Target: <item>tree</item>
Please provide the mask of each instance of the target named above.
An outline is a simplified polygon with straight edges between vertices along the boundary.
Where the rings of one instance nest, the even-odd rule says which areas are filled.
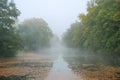
[[[14,56],[21,47],[20,43],[21,43],[19,35],[17,32],[17,28],[16,30],[15,26],[13,26],[15,23],[15,21],[20,14],[19,10],[17,9],[14,2],[12,1],[9,2],[8,0],[1,0],[0,3],[0,57],[3,57]]]
[[[64,37],[65,41],[66,39],[65,43],[70,44],[73,46],[86,49],[86,50],[90,50],[95,52],[96,53],[100,53],[115,54],[113,55],[118,54],[120,55],[120,9],[120,0],[90,0],[88,3],[88,13],[86,14],[82,14],[79,16],[80,20],[80,24],[79,25],[75,25],[69,29],[71,31],[67,31]],[[72,43],[76,43],[78,45],[73,45]],[[70,43],[67,42],[69,42],[68,40],[70,40]],[[73,37],[69,37],[69,36],[73,35],[71,36]],[[68,37],[70,38],[68,39],[67,37]],[[74,42],[71,41],[73,40]]]
[[[50,40],[52,36],[52,32],[48,26],[48,25],[43,19],[33,18],[31,19],[26,20],[19,25],[19,32],[24,45],[24,49],[27,50],[33,50],[34,51],[38,49],[50,46]]]

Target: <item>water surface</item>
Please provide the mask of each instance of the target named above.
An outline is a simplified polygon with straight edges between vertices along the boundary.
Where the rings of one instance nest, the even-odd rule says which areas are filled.
[[[60,55],[57,60],[54,61],[52,69],[50,71],[48,77],[44,80],[82,80],[81,77],[76,76],[68,66],[68,65],[64,60],[62,56],[63,55]]]

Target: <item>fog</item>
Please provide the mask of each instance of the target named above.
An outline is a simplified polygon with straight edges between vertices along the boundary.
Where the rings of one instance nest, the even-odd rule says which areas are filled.
[[[120,26],[119,19],[120,15],[119,14],[119,6],[120,0],[1,0],[0,3],[0,80],[120,80],[120,39],[119,35],[120,33],[119,24]],[[21,14],[19,16],[19,10]],[[16,7],[14,4],[15,1]]]
[[[25,19],[34,18],[32,17],[42,18],[48,23],[54,34],[58,35],[60,37],[63,33],[64,32],[70,27],[71,23],[75,22],[77,19],[79,14],[82,13],[86,13],[87,1],[89,0],[14,0],[18,9],[21,11],[21,16],[20,14],[19,20],[22,21]]]

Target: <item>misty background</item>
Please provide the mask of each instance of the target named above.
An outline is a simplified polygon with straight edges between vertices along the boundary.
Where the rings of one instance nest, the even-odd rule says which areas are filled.
[[[32,18],[35,17],[44,19],[49,25],[50,28],[52,29],[53,33],[60,37],[63,33],[64,32],[70,27],[71,23],[76,22],[77,16],[81,13],[87,13],[87,2],[90,0],[14,0],[16,4],[16,7],[21,11],[21,15],[19,16],[19,20],[22,21],[26,19]]]
[[[120,80],[120,9],[120,0],[73,0],[17,0],[0,0],[0,80],[59,80],[116,80]]]

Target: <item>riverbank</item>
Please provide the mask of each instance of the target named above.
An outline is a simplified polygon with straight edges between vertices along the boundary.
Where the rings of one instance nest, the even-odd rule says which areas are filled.
[[[101,65],[102,66],[98,66],[96,69],[95,67],[93,68],[89,67],[82,69],[81,70],[73,67],[72,68],[76,75],[77,73],[78,76],[82,76],[83,80],[120,80],[120,67],[107,66]]]
[[[0,62],[0,80],[32,80],[30,79],[39,80],[44,80],[44,78],[46,78],[49,72],[52,67],[53,63],[53,58],[54,60],[53,56],[49,56],[49,57],[45,55],[41,54],[31,53],[27,53],[25,54],[20,54],[14,58],[1,59]]]
[[[47,77],[47,80],[55,80],[59,77],[63,79],[62,80],[98,80],[119,80],[120,78],[120,66],[112,65],[113,64],[109,62],[111,61],[104,60],[103,58],[99,59],[99,57],[95,57],[95,59],[92,55],[92,59],[90,56],[86,55],[85,56],[79,55],[73,55],[75,54],[69,55],[64,55],[60,57],[57,56],[60,56],[55,54],[51,55],[49,54],[45,54],[27,53],[22,53],[24,54],[20,54],[13,58],[1,59],[0,60],[0,80],[45,80]],[[76,78],[77,76],[77,79],[73,79]],[[68,77],[69,76],[71,77]]]
[[[117,66],[117,63],[118,63],[120,63],[116,61],[118,60],[114,61],[111,61],[111,58],[110,61],[107,57],[106,59],[102,57],[96,56],[84,55],[80,54],[82,55],[76,54],[77,55],[73,54],[70,55],[66,54],[68,55],[64,55],[64,58],[69,65],[69,67],[73,70],[76,75],[81,76],[82,76],[82,79],[85,80],[120,80],[120,68],[119,64]],[[116,63],[112,63],[115,62],[116,62]]]

